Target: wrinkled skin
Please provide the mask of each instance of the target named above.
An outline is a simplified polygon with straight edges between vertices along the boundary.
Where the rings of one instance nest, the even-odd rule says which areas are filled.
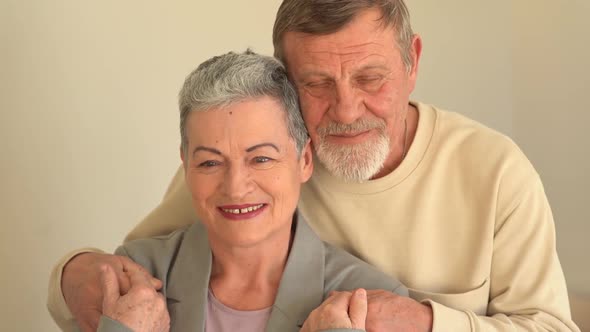
[[[169,331],[170,325],[170,318],[167,310],[166,301],[163,295],[155,290],[148,275],[141,269],[134,267],[126,271],[130,281],[131,287],[127,293],[121,296],[118,280],[116,275],[110,266],[106,265],[101,267],[101,280],[103,296],[102,310],[104,315],[119,322],[137,332],[165,332]]]
[[[108,254],[90,253],[84,253],[76,256],[68,262],[64,268],[61,281],[62,291],[67,305],[70,310],[77,321],[78,325],[83,332],[96,331],[103,307],[103,296],[101,284],[101,266],[108,265],[116,276],[121,293],[124,294],[128,292],[130,288],[130,283],[128,275],[123,270],[141,271],[149,279],[154,291],[161,288],[161,282],[157,279],[151,277],[142,267],[126,257],[117,256]]]
[[[350,292],[332,292],[328,298],[317,308],[313,310],[306,320],[300,332],[310,332],[341,328],[364,330],[367,311],[367,295],[365,289],[358,289],[352,293]]]
[[[369,290],[367,293],[368,306],[366,326],[366,330],[371,332],[384,331],[424,332],[432,331],[433,316],[432,307],[422,304],[410,298],[401,296],[384,290]]]

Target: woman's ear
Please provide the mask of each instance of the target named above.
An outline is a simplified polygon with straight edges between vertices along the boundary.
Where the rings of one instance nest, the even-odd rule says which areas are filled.
[[[186,156],[183,148],[182,145],[181,145],[179,149],[180,153],[180,157],[183,164],[184,169],[186,174],[187,163]]]
[[[300,160],[300,165],[301,183],[307,182],[311,176],[313,172],[313,155],[311,145],[311,141],[312,140],[308,139],[301,153]]]

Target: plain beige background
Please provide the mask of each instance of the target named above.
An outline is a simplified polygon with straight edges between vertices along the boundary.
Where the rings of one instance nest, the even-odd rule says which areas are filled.
[[[45,308],[46,285],[51,267],[66,251],[87,245],[112,251],[132,227],[158,202],[179,163],[176,96],[186,74],[207,57],[231,50],[242,51],[248,46],[261,53],[272,54],[271,30],[279,0],[221,1],[148,1],[0,0],[0,218],[2,229],[0,237],[1,287],[0,321],[3,331],[56,331]],[[590,4],[585,0],[522,0],[518,1],[408,0],[415,30],[423,36],[424,46],[418,85],[414,98],[468,115],[514,138],[533,162],[542,177],[555,214],[558,248],[570,290],[590,296],[590,240],[590,214],[587,190],[590,185],[589,129],[590,25]]]

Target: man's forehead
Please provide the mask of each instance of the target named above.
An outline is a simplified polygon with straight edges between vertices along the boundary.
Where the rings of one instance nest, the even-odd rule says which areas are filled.
[[[358,71],[386,69],[400,56],[399,52],[395,44],[391,43],[384,43],[377,41],[363,42],[341,46],[342,45],[319,44],[317,46],[303,44],[293,51],[286,54],[286,68],[291,76],[297,75],[298,76],[320,75],[337,70],[345,70],[343,69]]]
[[[346,36],[341,34],[313,35],[294,32],[287,33],[283,42],[285,53],[284,57],[288,71],[291,71],[290,65],[300,65],[325,62],[356,60],[355,61],[363,60],[374,57],[390,57],[392,51],[397,51],[398,47],[393,32],[383,30],[381,33],[358,33],[353,36]]]

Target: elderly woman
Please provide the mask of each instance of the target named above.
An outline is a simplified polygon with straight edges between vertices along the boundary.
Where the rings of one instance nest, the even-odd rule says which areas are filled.
[[[364,328],[364,315],[355,317],[355,304],[364,299],[366,316],[366,298],[363,290],[330,296],[331,291],[364,288],[388,289],[406,295],[408,291],[396,281],[356,258],[319,240],[296,210],[301,186],[311,175],[313,166],[310,142],[298,108],[297,97],[282,65],[276,59],[248,52],[241,54],[230,53],[207,60],[188,76],[180,93],[181,156],[194,207],[201,222],[166,236],[129,242],[117,250],[118,254],[125,255],[144,266],[149,272],[162,281],[161,296],[166,308],[151,305],[148,311],[152,313],[132,316],[132,311],[145,304],[139,300],[125,299],[112,289],[112,278],[106,266],[104,272],[105,301],[99,331],[152,330],[166,330],[168,309],[171,331],[298,331],[312,311],[324,302],[324,307],[344,305],[342,311],[350,323],[339,326],[323,321],[321,312],[306,322],[303,330],[315,330],[329,327]],[[150,282],[134,275],[130,283]]]

